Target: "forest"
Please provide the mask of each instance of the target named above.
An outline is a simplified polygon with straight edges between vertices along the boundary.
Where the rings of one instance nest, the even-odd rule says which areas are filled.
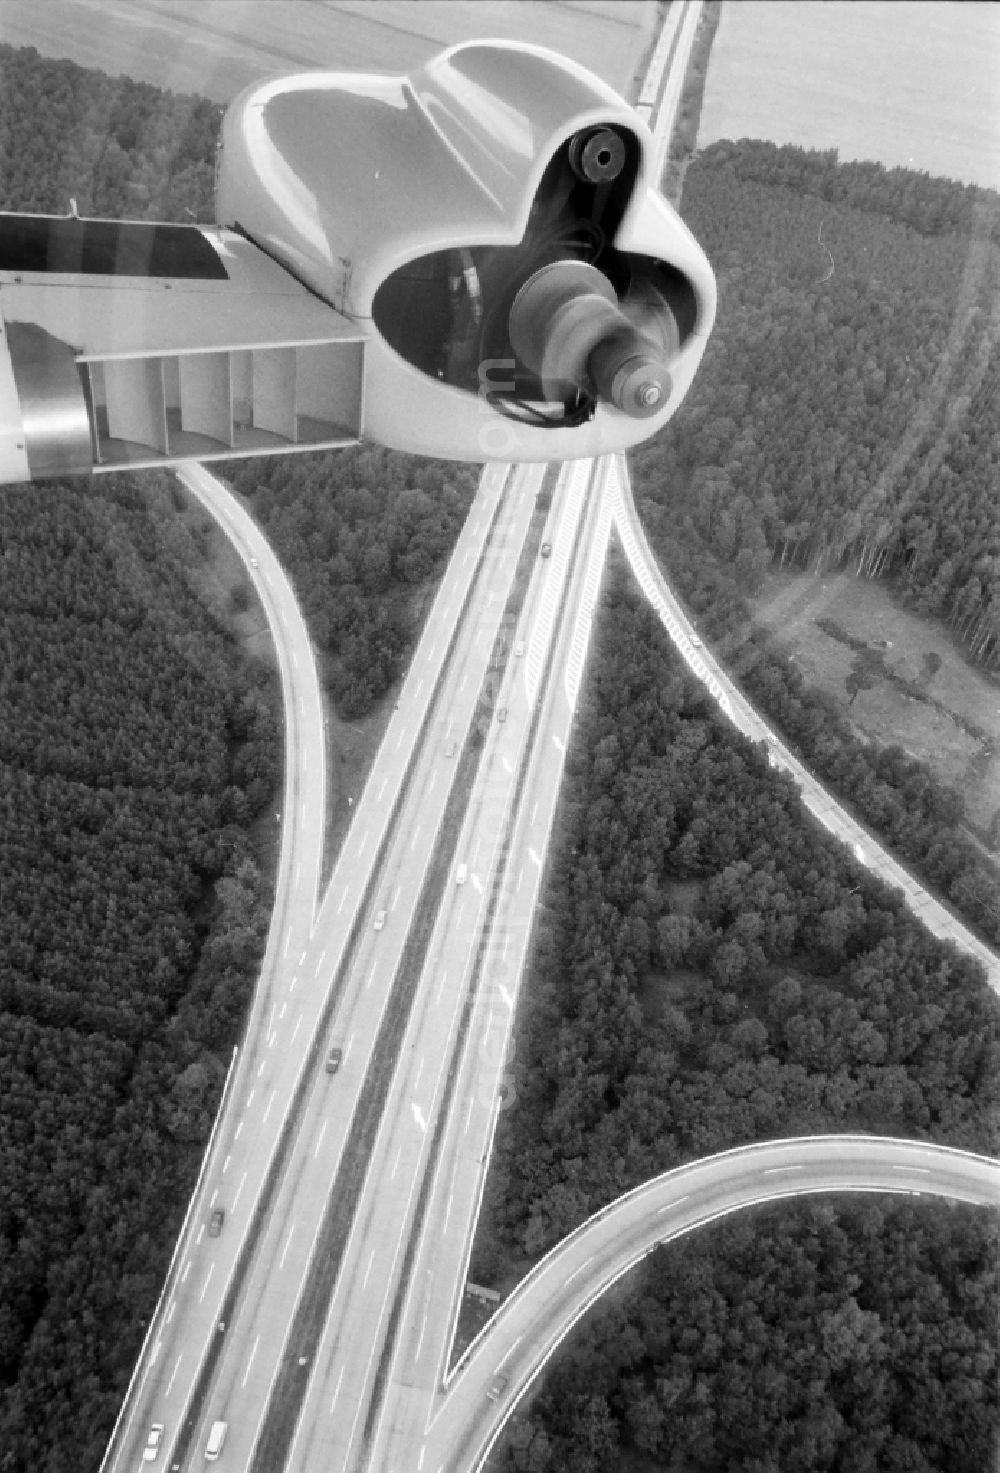
[[[477,1282],[507,1284],[591,1212],[650,1175],[720,1149],[763,1138],[843,1130],[925,1137],[996,1155],[1000,1082],[1000,1008],[976,965],[923,930],[901,901],[803,812],[792,782],[724,721],[684,667],[654,617],[621,580],[607,593],[558,820],[560,842],[521,995],[513,1060],[515,1107],[501,1114],[471,1272]],[[571,1339],[531,1409],[511,1424],[497,1468],[576,1473],[619,1466],[625,1451],[649,1453],[655,1468],[777,1470],[983,1470],[996,1409],[997,1234],[988,1214],[886,1202],[878,1205],[822,1204],[758,1214],[663,1250],[643,1269],[633,1290]],[[946,1404],[963,1412],[933,1417],[932,1433],[923,1413]]]
[[[894,588],[913,608],[945,619],[977,660],[990,670],[1000,669],[1000,508],[995,491],[1000,449],[1000,249],[1000,195],[876,164],[837,164],[834,156],[745,140],[712,145],[694,161],[684,180],[684,215],[717,269],[720,298],[717,324],[698,377],[674,422],[634,457],[641,493],[662,510],[671,540],[696,541],[746,591],[754,591],[772,558],[816,571],[837,565],[892,579]]]

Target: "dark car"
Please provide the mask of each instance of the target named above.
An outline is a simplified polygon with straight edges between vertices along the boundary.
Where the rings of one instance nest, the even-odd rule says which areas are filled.
[[[331,1074],[336,1073],[340,1066],[343,1055],[343,1050],[339,1047],[333,1047],[329,1053],[326,1062],[326,1071]]]
[[[216,1208],[211,1213],[208,1226],[208,1235],[211,1237],[218,1237],[221,1233],[225,1218],[225,1209],[221,1208]]]

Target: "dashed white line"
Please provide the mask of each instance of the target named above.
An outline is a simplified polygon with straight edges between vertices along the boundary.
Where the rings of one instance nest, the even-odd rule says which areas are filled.
[[[295,1229],[295,1222],[290,1225],[288,1233],[279,1263],[279,1268],[283,1268],[285,1261]]]
[[[176,1301],[172,1301],[170,1305],[165,1319],[165,1325],[169,1325],[173,1317],[176,1306]]]
[[[294,1043],[296,1035],[302,1022],[302,1015],[301,1011],[297,1018],[293,1032],[291,1041]]]
[[[189,1259],[185,1266],[181,1276],[181,1284],[185,1283],[191,1268],[191,1263]],[[200,1240],[200,1234],[199,1236],[199,1242]]]
[[[375,1251],[373,1248],[369,1257],[368,1263],[362,1284],[362,1290],[366,1288],[368,1280],[375,1257]]]
[[[174,1368],[166,1388],[166,1394],[169,1395],[183,1358],[183,1353],[178,1355]]]
[[[320,1149],[327,1127],[328,1122],[324,1119],[314,1152],[314,1159],[318,1158]]]
[[[232,1209],[234,1212],[238,1203],[245,1183],[247,1178],[247,1171],[244,1171],[238,1188],[233,1200]]]
[[[222,1175],[225,1175],[231,1160],[231,1154],[227,1154],[222,1167]]]
[[[263,1121],[266,1122],[277,1094],[277,1088],[271,1090],[272,1091],[263,1115]]]
[[[247,1364],[242,1383],[244,1389],[247,1384],[260,1339],[260,1334],[258,1334],[254,1342]]]
[[[214,1263],[209,1265],[208,1270],[199,1298],[199,1302],[203,1301],[206,1292],[214,1270]]]
[[[397,1151],[390,1176],[390,1180],[394,1179],[399,1163],[402,1152],[402,1144],[397,1149]]]
[[[338,1377],[329,1409],[332,1414],[338,1397],[340,1388],[344,1375],[345,1367],[342,1366]]]

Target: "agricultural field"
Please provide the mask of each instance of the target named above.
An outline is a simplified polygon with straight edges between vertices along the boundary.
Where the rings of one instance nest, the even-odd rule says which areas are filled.
[[[779,636],[808,682],[828,692],[842,704],[860,734],[884,744],[896,743],[931,766],[937,776],[962,789],[971,828],[993,848],[1000,847],[1000,684],[969,663],[943,623],[912,614],[895,602],[888,585],[842,572],[817,576],[780,572],[771,575],[755,606],[756,616]]]
[[[0,13],[0,43],[36,47],[43,55],[69,58],[82,65],[227,103],[240,89],[275,72],[317,67],[395,72],[404,70],[461,41],[482,37],[527,41],[552,48],[591,68],[618,89],[626,92],[656,29],[657,6],[650,0],[489,0],[320,0],[201,0],[197,5],[176,0],[76,0],[4,0]]]

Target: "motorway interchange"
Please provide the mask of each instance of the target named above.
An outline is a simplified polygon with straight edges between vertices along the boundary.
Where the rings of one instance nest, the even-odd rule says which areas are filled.
[[[228,530],[282,623],[289,727],[282,857],[272,931],[252,1016],[173,1267],[105,1467],[138,1468],[150,1427],[160,1424],[167,1468],[201,1467],[215,1422],[227,1424],[219,1465],[234,1468],[436,1469],[477,1467],[509,1410],[560,1337],[602,1287],[669,1231],[684,1203],[693,1223],[768,1197],[821,1190],[935,1191],[979,1201],[1000,1201],[997,1164],[938,1148],[916,1161],[913,1143],[891,1141],[772,1143],[776,1164],[763,1169],[749,1147],[713,1169],[694,1192],[664,1178],[653,1201],[633,1195],[580,1234],[586,1254],[548,1267],[573,1295],[552,1295],[550,1279],[532,1275],[451,1375],[448,1361],[497,1110],[502,1102],[508,1038],[609,540],[614,525],[626,550],[642,546],[624,528],[631,506],[624,464],[612,459],[562,467],[544,520],[534,510],[543,479],[540,467],[486,471],[327,887],[319,893],[323,733],[316,675],[292,594],[261,534],[207,472],[185,473]],[[528,579],[519,614],[507,602],[519,569]],[[697,638],[674,624],[691,660],[706,659]],[[226,1218],[219,1236],[209,1236],[210,1214],[223,1208]],[[577,1235],[557,1252],[582,1253]]]
[[[547,483],[540,466],[487,468],[326,887],[321,886],[326,790],[324,716],[309,638],[289,582],[259,529],[220,483],[196,465],[178,473],[236,546],[261,599],[274,637],[285,703],[286,759],[277,894],[260,982],[174,1257],[101,1472],[155,1469],[327,1470],[331,1473],[465,1473],[480,1465],[509,1412],[564,1334],[595,1297],[654,1244],[749,1203],[814,1191],[871,1190],[933,1193],[997,1205],[1000,1166],[979,1156],[905,1141],[834,1137],[752,1146],[679,1169],[606,1208],[540,1263],[455,1367],[449,1359],[497,1113],[508,1097],[508,1043],[611,532],[684,657],[727,715],[795,777],[811,810],[869,863],[888,872],[889,858],[806,774],[707,654],[654,564],[636,515],[623,459],[566,463]],[[676,6],[652,61],[671,96],[656,129],[665,138],[700,7]],[[907,900],[964,946],[975,942],[906,875]],[[1000,978],[996,957],[984,955],[994,986]]]

